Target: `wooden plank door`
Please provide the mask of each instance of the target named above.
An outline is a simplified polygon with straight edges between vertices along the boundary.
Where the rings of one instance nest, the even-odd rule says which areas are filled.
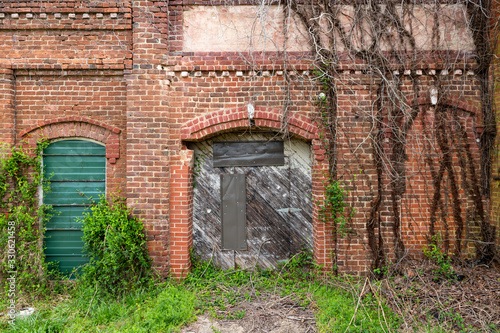
[[[242,135],[234,134],[226,134],[211,140],[194,144],[190,148],[194,149],[196,156],[194,200],[194,244],[196,253],[206,260],[211,260],[223,268],[237,267],[252,268],[256,263],[263,268],[275,267],[280,261],[284,261],[303,249],[312,250],[312,222],[311,181],[309,147],[307,143],[292,139],[285,143],[285,164],[278,166],[213,167],[212,142],[228,141],[271,140],[274,136],[263,134]],[[246,250],[225,250],[222,241],[221,188],[221,175],[240,175],[244,177],[246,197]]]

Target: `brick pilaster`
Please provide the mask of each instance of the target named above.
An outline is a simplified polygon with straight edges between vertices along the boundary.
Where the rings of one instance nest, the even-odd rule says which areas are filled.
[[[0,68],[0,141],[12,146],[15,142],[15,109],[14,92],[15,92],[13,71],[10,69],[6,69]]]
[[[169,271],[168,263],[169,239],[169,156],[168,142],[169,138],[169,116],[166,104],[168,93],[168,83],[163,72],[159,68],[161,56],[165,51],[166,42],[165,37],[157,28],[159,21],[157,8],[151,1],[135,1],[133,5],[133,59],[132,70],[126,74],[127,87],[127,203],[138,217],[144,222],[148,239],[148,248],[154,264],[161,274],[167,275]]]
[[[491,214],[491,220],[496,229],[496,244],[498,245],[500,241],[500,62],[499,58],[500,54],[500,37],[496,23],[493,28],[492,36],[497,39],[493,41],[495,48],[495,55],[493,59],[492,82],[493,80],[493,106],[496,116],[497,126],[496,149],[493,149],[491,193],[491,204],[490,208]],[[494,0],[493,5],[494,20],[493,18],[491,22],[497,22],[500,17],[500,3]]]
[[[193,151],[187,150],[182,150],[181,155],[180,164],[171,166],[170,203],[170,272],[175,276],[180,278],[186,275],[191,266],[190,255],[190,250],[193,245],[193,166],[194,164]]]

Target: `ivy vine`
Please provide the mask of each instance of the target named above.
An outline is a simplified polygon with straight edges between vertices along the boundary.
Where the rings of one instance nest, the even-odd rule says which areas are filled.
[[[0,249],[0,279],[5,293],[15,293],[18,298],[24,293],[43,294],[48,287],[49,272],[44,259],[43,248],[43,226],[50,214],[50,207],[39,203],[39,194],[47,184],[43,182],[41,153],[49,142],[40,142],[34,151],[28,151],[17,147],[11,148],[5,144],[0,144]],[[15,284],[8,283],[8,278],[15,278]],[[12,290],[12,285],[15,285],[15,290]]]

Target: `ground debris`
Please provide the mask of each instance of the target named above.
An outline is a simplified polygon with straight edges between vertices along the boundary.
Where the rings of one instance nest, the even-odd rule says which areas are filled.
[[[258,332],[277,333],[311,333],[316,332],[316,325],[313,311],[300,305],[288,296],[279,296],[272,293],[258,295],[258,299],[240,302],[233,306],[229,306],[224,310],[218,310],[212,315],[206,313],[199,316],[197,321],[182,329],[180,333],[211,333],[215,332],[228,333]],[[241,318],[234,318],[234,314],[242,313]]]
[[[415,327],[421,326],[437,325],[448,331],[467,331],[494,332],[500,330],[500,269],[495,265],[490,266],[482,265],[473,267],[463,262],[453,265],[453,273],[446,277],[439,273],[439,268],[429,261],[408,261],[398,268],[398,274],[383,280],[380,286],[380,292],[386,300],[388,306],[404,320],[403,331],[414,331]]]

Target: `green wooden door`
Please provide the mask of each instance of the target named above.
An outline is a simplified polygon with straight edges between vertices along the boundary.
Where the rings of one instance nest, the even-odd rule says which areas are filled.
[[[44,194],[44,203],[53,207],[56,213],[47,223],[44,237],[45,245],[45,255],[48,262],[57,262],[61,272],[67,274],[88,261],[82,250],[83,246],[81,224],[77,221],[90,203],[92,199],[97,200],[100,194],[105,193],[105,147],[93,142],[81,140],[65,140],[52,143],[43,151],[43,158],[44,172],[50,183],[50,191]]]

